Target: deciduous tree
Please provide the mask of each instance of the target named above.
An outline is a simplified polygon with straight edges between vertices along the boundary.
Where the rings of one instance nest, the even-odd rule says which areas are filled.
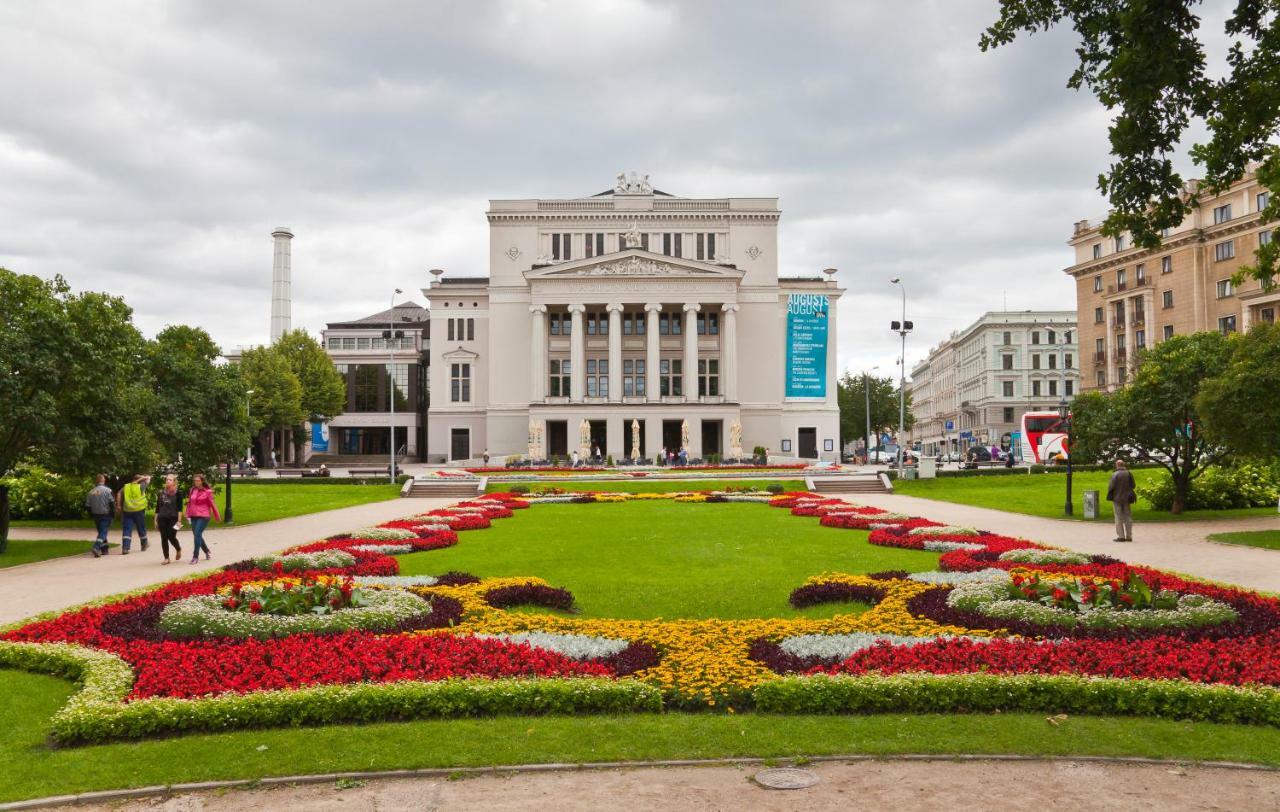
[[[898,388],[893,379],[888,377],[881,378],[865,373],[854,376],[847,370],[839,381],[837,394],[840,414],[841,445],[866,434],[867,390],[869,386],[870,398],[871,430],[877,436],[884,430],[897,431],[899,420],[899,405]],[[914,424],[910,392],[906,392],[906,426],[909,430]],[[871,447],[876,447],[875,437],[871,437]]]
[[[1256,325],[1246,333],[1232,338],[1230,360],[1222,372],[1204,383],[1197,401],[1197,406],[1209,437],[1230,449],[1234,455],[1263,460],[1273,460],[1280,456],[1280,326],[1266,323]]]

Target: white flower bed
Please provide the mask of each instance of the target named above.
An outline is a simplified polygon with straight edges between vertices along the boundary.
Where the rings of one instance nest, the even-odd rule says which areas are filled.
[[[629,644],[626,640],[581,635],[534,632],[503,634],[476,634],[477,638],[503,640],[514,643],[525,643],[532,647],[557,653],[574,660],[595,660],[604,659],[615,655],[626,649]]]
[[[365,552],[379,553],[387,555],[399,555],[413,552],[414,549],[412,545],[385,544],[368,544],[364,545],[355,545],[349,548],[349,550]]]
[[[986,549],[984,545],[980,544],[934,540],[926,540],[923,544],[923,549],[927,551],[940,552],[948,552],[961,550],[968,551],[980,551]]]
[[[1047,626],[1079,627],[1085,629],[1128,629],[1151,630],[1195,627],[1218,624],[1235,620],[1238,614],[1230,606],[1201,595],[1191,594],[1179,595],[1177,609],[1162,610],[1158,609],[1124,610],[1107,607],[1083,607],[1077,612],[1027,600],[1012,599],[1008,597],[1009,580],[1005,579],[959,585],[947,597],[948,606],[964,611],[971,611],[998,620],[1022,621]]]
[[[285,555],[256,557],[252,560],[257,567],[264,570],[270,570],[278,561],[286,571],[347,567],[354,565],[356,561],[355,557],[346,552],[338,550],[327,550],[318,552],[306,553],[290,553]]]
[[[929,571],[909,574],[907,578],[921,583],[945,585],[956,585],[965,583],[982,582],[992,580],[1007,580],[1008,574],[1005,570],[994,568],[988,568],[973,572],[961,572]]]
[[[998,560],[1032,564],[1089,564],[1092,558],[1086,554],[1062,550],[1029,548],[1011,550],[1001,553]]]
[[[377,590],[366,595],[368,605],[339,610],[325,615],[312,614],[285,616],[229,610],[223,604],[229,598],[219,595],[196,596],[171,603],[161,612],[159,626],[164,632],[182,637],[198,637],[271,638],[307,632],[338,632],[356,629],[368,631],[379,631],[393,628],[406,620],[431,612],[431,603],[404,590]],[[245,588],[240,598],[247,603],[255,599],[257,591]]]
[[[414,538],[418,535],[408,529],[390,528],[378,528],[364,528],[351,532],[349,536],[355,539],[378,541],[393,541]]]
[[[933,527],[922,527],[914,528],[908,531],[909,535],[918,536],[943,535],[978,536],[979,532],[975,529],[970,527],[956,526],[937,526]]]
[[[894,645],[913,645],[943,639],[959,639],[951,636],[921,637],[865,632],[856,632],[849,634],[827,635],[816,634],[795,636],[783,639],[778,645],[785,652],[796,657],[841,661],[864,649],[870,648],[882,642]],[[967,639],[985,643],[989,638],[959,636]]]
[[[354,586],[359,587],[384,588],[401,588],[433,586],[439,582],[436,577],[424,575],[409,576],[401,575],[394,576],[358,576],[353,579]]]
[[[531,503],[541,504],[564,503],[570,503],[575,497],[575,495],[554,495],[550,496],[544,496],[532,497],[527,500]]]

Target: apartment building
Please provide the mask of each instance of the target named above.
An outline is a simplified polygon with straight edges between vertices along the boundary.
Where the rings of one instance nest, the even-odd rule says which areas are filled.
[[[1198,205],[1180,226],[1166,230],[1159,248],[1152,250],[1135,247],[1127,234],[1111,239],[1100,234],[1101,221],[1076,221],[1070,243],[1075,251],[1075,263],[1064,270],[1076,280],[1080,343],[1084,351],[1080,362],[1083,388],[1112,391],[1126,382],[1143,350],[1174,335],[1209,330],[1235,332],[1257,321],[1274,321],[1280,304],[1280,290],[1267,290],[1252,278],[1237,287],[1231,279],[1241,266],[1250,264],[1259,245],[1271,241],[1271,225],[1260,222],[1260,211],[1266,207],[1270,194],[1251,174],[1220,195],[1201,195]],[[1199,182],[1189,181],[1185,192],[1195,194]]]
[[[1061,400],[1072,400],[1079,389],[1076,314],[1072,311],[988,312],[964,329],[956,332],[930,350],[929,356],[913,368],[909,384],[916,423],[908,438],[926,454],[964,450],[973,445],[1006,445],[1020,428],[1022,414],[1028,411],[1056,410]]]

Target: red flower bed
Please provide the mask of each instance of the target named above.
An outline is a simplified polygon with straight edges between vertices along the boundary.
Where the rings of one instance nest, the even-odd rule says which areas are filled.
[[[431,511],[429,515],[438,518],[442,524],[447,524],[452,531],[458,531],[484,529],[490,527],[491,523],[488,517],[478,514],[459,514],[449,513],[446,508],[435,511]]]
[[[299,635],[273,640],[239,640],[132,642],[125,655],[139,671],[130,699],[160,696],[188,698],[228,692],[239,693],[323,684],[417,680],[431,681],[459,677],[535,677],[612,676],[612,671],[603,664],[573,661],[559,654],[499,640],[447,635],[376,635],[352,632],[339,635]]]

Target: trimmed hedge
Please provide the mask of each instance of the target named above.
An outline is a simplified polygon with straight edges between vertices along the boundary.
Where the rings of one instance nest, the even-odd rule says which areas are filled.
[[[344,485],[352,486],[389,485],[388,481],[375,476],[371,477],[293,477],[274,478],[233,476],[233,488],[243,485]],[[211,474],[211,480],[219,494],[227,481],[223,473]],[[414,478],[410,475],[401,474],[396,477],[396,483],[402,485],[409,480]]]
[[[1003,465],[976,469],[937,469],[936,478],[992,477],[999,476],[1028,476],[1028,468],[1004,468]],[[1052,465],[1032,464],[1029,469],[1031,474],[1066,474],[1066,465]],[[1101,464],[1073,464],[1072,469],[1073,473],[1105,471],[1114,471],[1114,464],[1099,463]],[[1129,470],[1162,468],[1158,463],[1133,463],[1128,466]],[[897,480],[897,469],[890,469],[883,472],[892,480]]]
[[[75,744],[176,733],[220,731],[252,727],[273,727],[493,715],[608,714],[661,711],[661,692],[639,681],[600,679],[454,679],[435,682],[406,682],[319,686],[301,689],[224,695],[192,700],[163,698],[123,702],[133,683],[132,669],[116,655],[67,644],[0,643],[0,665],[74,679],[83,686],[52,719],[52,734],[59,743]]]
[[[1280,690],[1264,687],[1248,688],[1168,680],[1143,680],[1072,676],[962,674],[958,675],[907,674],[890,676],[825,676],[793,677],[764,683],[752,691],[757,710],[765,713],[796,714],[1003,712],[1016,711],[1145,716],[1213,722],[1280,726]]]

